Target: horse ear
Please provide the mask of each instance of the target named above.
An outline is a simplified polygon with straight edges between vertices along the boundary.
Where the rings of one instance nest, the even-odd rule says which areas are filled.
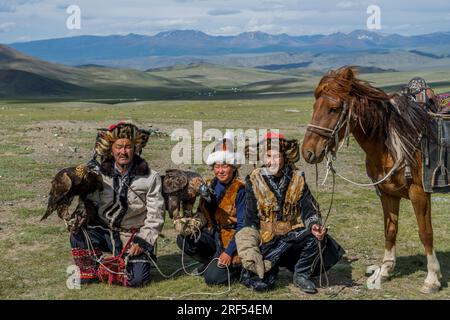
[[[354,66],[345,66],[340,69],[339,76],[343,79],[347,79],[345,80],[351,81],[356,78],[356,77],[358,74],[358,67]]]
[[[340,74],[341,79],[342,78],[350,81],[354,79],[355,77],[355,69],[351,67],[347,67],[343,68]]]

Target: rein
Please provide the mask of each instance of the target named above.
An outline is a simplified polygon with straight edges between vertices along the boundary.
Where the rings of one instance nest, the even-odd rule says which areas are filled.
[[[351,181],[338,173],[333,166],[333,161],[336,161],[337,157],[337,153],[343,146],[346,140],[348,145],[350,130],[350,122],[352,118],[352,109],[354,101],[353,99],[350,105],[345,101],[338,121],[333,129],[332,129],[309,123],[306,130],[315,133],[327,139],[324,150],[327,161],[327,169],[325,177],[321,185],[324,185],[330,172],[332,173],[332,190],[330,202],[325,218],[323,221],[322,226],[324,229],[330,215],[334,200],[336,180],[336,175],[348,182],[360,186],[375,186],[383,182],[393,175],[400,165],[400,161],[397,161],[387,175],[378,181],[370,184],[362,184]],[[319,255],[320,262],[319,283],[322,288],[322,274],[325,274],[326,283],[326,287],[330,286],[327,272],[324,265],[323,253],[324,249],[320,241],[318,241]],[[345,132],[343,140],[341,144],[339,144],[339,132],[345,127]],[[316,187],[318,190],[318,168],[316,163]],[[333,98],[328,96],[322,96],[334,102],[339,103],[339,100]],[[330,148],[332,140],[334,142],[334,146]],[[328,153],[331,153],[332,157],[328,158]],[[317,207],[316,210],[320,210]]]
[[[325,146],[325,154],[331,153],[334,159],[336,159],[337,152],[340,150],[346,139],[348,142],[348,138],[350,133],[350,122],[353,103],[352,99],[350,107],[346,100],[345,101],[338,121],[333,129],[328,128],[317,125],[311,123],[307,125],[307,131],[315,133],[327,139]],[[339,147],[339,133],[344,126],[346,127],[343,142]],[[336,99],[329,96],[324,96],[322,97],[334,102],[339,103],[339,100]],[[330,148],[332,140],[334,143],[334,147]]]
[[[337,153],[343,146],[346,140],[348,141],[350,133],[350,122],[352,115],[353,99],[349,108],[347,101],[345,102],[338,121],[333,129],[328,128],[316,125],[311,123],[307,125],[307,131],[313,132],[327,139],[324,150],[327,161],[327,171],[324,179],[321,185],[324,185],[328,177],[330,170],[333,174],[333,180],[335,175],[352,184],[362,187],[368,187],[375,186],[384,182],[388,179],[398,170],[403,159],[399,158],[389,172],[381,179],[372,183],[358,183],[353,181],[338,173],[333,166],[333,161],[336,161],[337,157]],[[338,134],[343,127],[346,126],[345,131],[344,138],[341,144],[339,146],[339,138]],[[321,96],[336,103],[340,101],[330,96]],[[333,147],[329,148],[333,140],[335,142]],[[327,158],[329,153],[331,153],[331,159]]]

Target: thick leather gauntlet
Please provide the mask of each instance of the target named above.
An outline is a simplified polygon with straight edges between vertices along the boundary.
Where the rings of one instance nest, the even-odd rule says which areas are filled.
[[[261,241],[260,234],[256,229],[249,227],[243,227],[235,236],[238,254],[241,257],[242,265],[244,268],[257,274],[259,278],[264,279],[264,274],[270,270],[272,266],[270,261],[264,260],[259,248]]]

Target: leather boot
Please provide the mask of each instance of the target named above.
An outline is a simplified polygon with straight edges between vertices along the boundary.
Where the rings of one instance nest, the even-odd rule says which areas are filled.
[[[317,293],[317,290],[315,284],[306,276],[302,274],[294,274],[293,281],[294,285],[299,288],[303,292],[312,294]]]
[[[245,269],[242,269],[240,282],[249,288],[255,291],[260,292],[268,291],[274,288],[276,281],[278,272],[278,268],[275,267],[268,272],[262,280],[254,273]]]
[[[304,292],[309,293],[316,293],[317,291],[315,284],[311,280],[312,275],[318,261],[319,255],[319,251],[318,242],[312,235],[308,240],[303,248],[298,261],[297,262],[294,269],[293,281],[294,285]]]

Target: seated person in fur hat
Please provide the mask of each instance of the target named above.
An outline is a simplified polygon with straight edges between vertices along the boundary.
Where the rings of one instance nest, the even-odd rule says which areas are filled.
[[[319,273],[321,267],[325,270],[330,268],[343,256],[343,251],[338,244],[327,235],[327,230],[321,226],[321,218],[318,204],[313,197],[305,181],[304,174],[293,164],[299,160],[299,146],[297,140],[288,140],[281,134],[270,132],[264,138],[258,146],[263,158],[264,165],[254,170],[246,178],[245,184],[246,194],[246,211],[244,221],[244,226],[236,235],[236,240],[238,251],[244,270],[241,277],[241,283],[257,291],[265,291],[274,287],[279,267],[285,267],[293,272],[293,283],[303,291],[309,293],[316,293],[316,287],[310,278]],[[319,242],[323,250],[323,267],[321,266],[319,254]]]
[[[103,178],[103,191],[97,191],[87,197],[97,210],[96,222],[86,227],[87,233],[81,232],[71,235],[70,241],[75,262],[80,268],[82,283],[98,281],[97,275],[98,265],[92,257],[96,256],[98,261],[103,251],[110,252],[116,256],[122,251],[127,243],[126,253],[128,257],[125,270],[126,278],[122,283],[130,287],[140,287],[150,281],[150,257],[154,258],[154,247],[157,239],[163,227],[164,219],[164,202],[161,190],[161,180],[159,174],[150,168],[148,164],[140,155],[150,136],[148,131],[138,129],[135,125],[126,123],[119,123],[98,131],[95,150],[102,160],[100,164],[94,160],[90,162],[96,164]]]
[[[176,244],[188,255],[202,263],[203,264],[193,271],[198,275],[203,275],[206,284],[228,284],[228,271],[230,276],[230,281],[238,279],[241,272],[240,260],[237,253],[234,235],[242,227],[245,208],[245,192],[244,183],[238,177],[238,169],[245,160],[241,154],[234,152],[231,139],[225,138],[216,145],[213,152],[208,156],[207,163],[211,167],[215,177],[207,183],[213,192],[210,203],[201,198],[199,208],[207,220],[207,225],[202,229],[199,237],[178,235]]]

